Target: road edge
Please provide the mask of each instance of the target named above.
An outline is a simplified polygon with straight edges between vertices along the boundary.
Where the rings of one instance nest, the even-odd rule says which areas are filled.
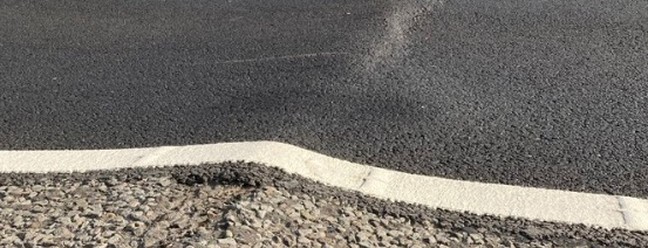
[[[383,199],[423,205],[434,208],[478,214],[486,214],[504,217],[514,217],[534,220],[559,222],[607,228],[618,228],[644,231],[648,230],[648,200],[624,196],[608,195],[465,181],[418,175],[353,163],[288,144],[270,141],[253,141],[197,145],[123,149],[87,150],[0,151],[0,172],[33,172],[37,173],[106,170],[135,167],[152,167],[182,165],[195,165],[236,161],[252,162],[279,168],[325,184],[359,192]]]

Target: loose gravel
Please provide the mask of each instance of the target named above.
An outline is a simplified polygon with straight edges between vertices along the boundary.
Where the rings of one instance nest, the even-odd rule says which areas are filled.
[[[227,163],[218,165],[180,166],[143,169],[139,168],[81,173],[8,173],[0,174],[0,247],[343,247],[626,247],[648,247],[648,233],[615,229],[611,230],[574,225],[475,215],[434,209],[398,202],[379,200],[368,196],[323,185],[277,169],[256,164]]]

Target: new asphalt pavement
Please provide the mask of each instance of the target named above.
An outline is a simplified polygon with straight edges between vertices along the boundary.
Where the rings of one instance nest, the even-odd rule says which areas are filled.
[[[9,0],[0,2],[0,150],[114,148],[212,143],[230,141],[267,140],[287,142],[342,159],[414,173],[468,180],[612,194],[648,198],[648,4],[645,0],[414,0],[404,1],[384,0],[207,0],[51,1]]]

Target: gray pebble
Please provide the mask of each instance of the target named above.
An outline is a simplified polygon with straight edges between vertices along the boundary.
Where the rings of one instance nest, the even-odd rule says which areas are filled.
[[[184,185],[176,182],[176,177],[162,176],[124,182],[114,178],[79,182],[52,182],[53,187],[34,184],[23,186],[0,186],[0,247],[50,245],[69,247],[89,246],[94,247],[154,247],[169,243],[170,247],[281,247],[298,245],[309,247],[374,247],[379,246],[435,247],[551,247],[550,235],[559,235],[567,241],[580,240],[581,243],[563,243],[568,247],[589,246],[596,243],[582,238],[597,238],[574,232],[551,232],[548,228],[531,225],[512,231],[501,228],[493,232],[494,227],[482,225],[477,222],[460,221],[464,216],[431,209],[421,221],[400,215],[393,215],[388,211],[379,215],[340,199],[346,193],[326,188],[316,190],[337,193],[327,196],[308,194],[267,186],[260,188],[244,188],[233,185]],[[606,246],[618,246],[631,243],[641,247],[645,238],[642,233],[630,235],[616,230],[613,236],[616,240],[598,240]],[[309,184],[301,184],[308,189]]]

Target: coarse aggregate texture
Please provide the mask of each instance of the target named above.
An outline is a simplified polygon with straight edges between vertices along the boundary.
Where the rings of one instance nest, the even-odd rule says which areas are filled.
[[[611,230],[574,225],[459,213],[376,199],[368,196],[323,185],[274,168],[250,163],[225,163],[216,165],[176,166],[143,169],[136,168],[78,173],[0,173],[0,245],[10,247],[56,246],[73,247],[88,245],[95,247],[296,247],[616,247],[645,247],[648,243],[648,233],[615,229]]]
[[[208,0],[75,1],[8,0],[0,4],[0,149],[23,149],[109,148],[212,143],[231,141],[274,140],[301,146],[343,159],[409,172],[457,179],[643,197],[648,197],[648,96],[648,6],[645,0],[408,0],[329,0],[212,1]]]

